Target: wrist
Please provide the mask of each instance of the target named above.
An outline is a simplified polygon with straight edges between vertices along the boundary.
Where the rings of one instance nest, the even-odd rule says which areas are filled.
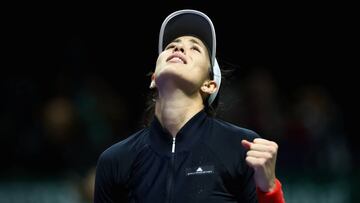
[[[276,189],[277,186],[276,181],[278,179],[274,178],[269,185],[269,186],[267,190],[263,190],[263,192],[267,192],[267,193],[271,192]]]
[[[263,191],[259,188],[258,187],[256,188],[258,196],[259,202],[259,203],[278,202],[285,202],[283,195],[282,186],[280,182],[277,178],[275,178],[274,185],[274,186],[271,191],[265,192]]]

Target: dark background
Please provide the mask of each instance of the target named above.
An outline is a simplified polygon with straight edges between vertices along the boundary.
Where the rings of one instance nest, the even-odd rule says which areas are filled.
[[[4,181],[31,179],[50,179],[70,176],[72,180],[83,177],[87,170],[95,165],[98,155],[110,145],[126,137],[142,127],[141,119],[145,106],[150,77],[146,75],[155,68],[159,28],[163,20],[170,12],[185,8],[199,9],[207,14],[214,21],[217,37],[217,58],[223,68],[234,69],[232,76],[224,84],[222,98],[226,107],[220,116],[229,121],[257,131],[265,138],[277,141],[280,146],[277,169],[284,180],[299,180],[299,173],[311,180],[319,174],[328,175],[320,179],[331,184],[334,177],[359,177],[355,171],[359,162],[355,128],[357,104],[355,100],[357,90],[355,71],[359,65],[355,60],[355,35],[354,14],[350,6],[323,4],[254,4],[200,1],[196,2],[177,1],[163,2],[131,2],[80,4],[38,4],[10,6],[3,25],[3,59],[1,81],[1,176]],[[331,118],[324,131],[314,138],[311,133],[304,133],[306,121],[300,127],[291,121],[297,121],[295,113],[302,95],[309,90],[316,90],[308,94],[317,101],[321,109],[331,106],[321,118]],[[278,109],[282,124],[269,130],[255,121],[267,114],[269,109],[255,108],[256,113],[251,113],[251,91],[261,79],[268,81],[257,96],[267,101],[268,91],[276,92],[276,97],[269,106]],[[308,118],[316,117],[318,111],[299,104],[306,109],[298,114]],[[295,198],[297,193],[291,192],[295,186],[288,189],[289,197]],[[330,156],[322,160],[333,164],[319,164],[324,154]],[[328,171],[330,165],[342,170]],[[339,151],[333,150],[337,144],[342,146]],[[273,117],[267,117],[270,124]],[[267,84],[274,88],[269,90]],[[310,124],[309,131],[313,130]]]

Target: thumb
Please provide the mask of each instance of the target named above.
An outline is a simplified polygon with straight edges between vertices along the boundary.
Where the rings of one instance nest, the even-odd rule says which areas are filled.
[[[251,146],[252,143],[246,140],[242,140],[241,142],[242,146],[249,150]]]

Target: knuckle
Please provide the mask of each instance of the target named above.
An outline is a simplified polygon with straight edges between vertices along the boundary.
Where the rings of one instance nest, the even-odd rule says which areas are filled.
[[[277,152],[277,147],[276,146],[272,146],[269,148],[269,152],[272,154],[276,154]]]

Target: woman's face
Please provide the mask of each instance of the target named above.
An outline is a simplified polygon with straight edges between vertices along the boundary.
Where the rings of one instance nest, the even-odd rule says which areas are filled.
[[[162,53],[159,54],[156,64],[156,67],[154,75],[156,86],[160,87],[162,84],[166,84],[170,80],[183,87],[190,91],[197,91],[205,81],[209,79],[209,75],[210,61],[209,54],[207,49],[203,42],[197,38],[192,36],[183,36],[178,38],[177,38],[167,45]]]

